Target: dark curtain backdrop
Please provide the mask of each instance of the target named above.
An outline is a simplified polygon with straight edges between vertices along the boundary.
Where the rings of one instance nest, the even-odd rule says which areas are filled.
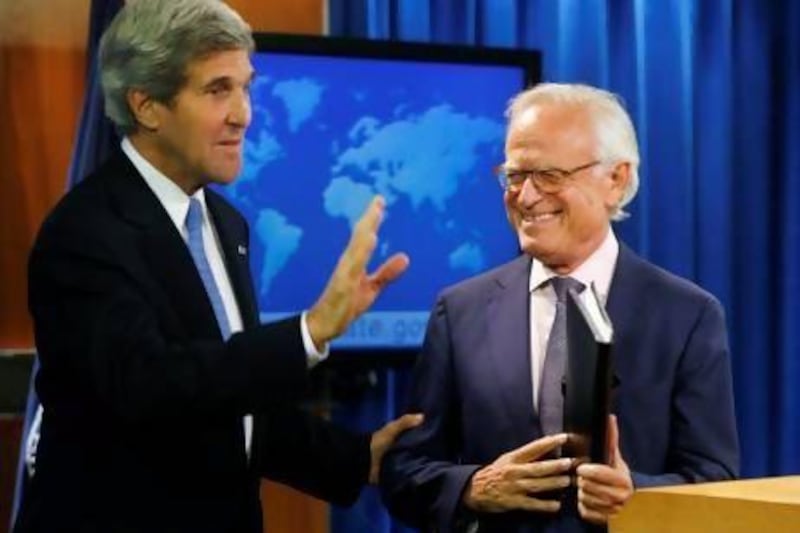
[[[95,169],[107,156],[116,139],[112,124],[104,117],[101,87],[99,81],[97,59],[97,50],[102,33],[123,4],[125,0],[92,0],[90,11],[89,33],[87,43],[87,60],[86,87],[79,124],[76,130],[70,166],[67,175],[67,191]],[[38,365],[38,358],[34,363],[21,442],[14,499],[11,516],[12,528],[28,482],[28,475],[25,466],[26,451],[25,447],[31,432],[38,434],[39,427],[32,425],[40,405],[34,387],[34,381]]]
[[[606,88],[622,95],[637,127],[642,157],[642,185],[628,220],[614,226],[619,237],[648,259],[707,288],[721,300],[726,309],[731,341],[743,476],[750,477],[798,473],[800,467],[800,307],[793,301],[800,296],[800,1],[717,0],[329,0],[330,31],[332,35],[541,50],[544,81],[583,82]],[[392,386],[371,394],[370,402],[342,410],[338,417],[368,427],[402,407],[404,387]],[[396,531],[368,492],[353,512],[333,511],[333,531]],[[399,383],[406,377],[390,374],[380,382]]]

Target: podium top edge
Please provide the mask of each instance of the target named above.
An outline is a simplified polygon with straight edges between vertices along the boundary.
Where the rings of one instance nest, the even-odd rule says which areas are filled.
[[[748,479],[661,487],[643,489],[636,491],[643,493],[653,493],[703,496],[720,498],[795,504],[800,504],[800,476],[784,476],[778,477]]]

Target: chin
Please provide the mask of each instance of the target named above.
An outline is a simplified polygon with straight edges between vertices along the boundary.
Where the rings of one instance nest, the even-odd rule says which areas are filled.
[[[238,177],[241,171],[241,168],[234,169],[227,169],[221,170],[215,173],[212,181],[217,184],[222,185],[227,185],[235,181]]]
[[[518,240],[519,246],[522,251],[527,254],[535,257],[541,250],[541,244],[535,240],[523,235],[520,235]]]
[[[533,238],[527,235],[520,233],[518,239],[520,248],[524,253],[537,259],[546,264],[550,264],[550,258],[557,254],[552,244],[542,242],[542,239]]]

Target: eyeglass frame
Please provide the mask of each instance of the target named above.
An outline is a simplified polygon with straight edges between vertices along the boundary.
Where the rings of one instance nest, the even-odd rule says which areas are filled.
[[[504,164],[499,165],[494,168],[494,173],[502,190],[516,194],[521,191],[525,182],[530,180],[534,187],[542,194],[552,194],[561,191],[566,185],[568,179],[575,174],[582,171],[593,167],[602,163],[602,160],[595,160],[568,170],[554,167],[539,169],[522,169],[507,171]],[[508,177],[517,175],[522,177],[515,182],[510,181]]]

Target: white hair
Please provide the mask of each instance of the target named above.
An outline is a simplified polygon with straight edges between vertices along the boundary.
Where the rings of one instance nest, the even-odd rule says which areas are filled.
[[[613,93],[587,85],[579,84],[541,83],[518,94],[510,102],[506,112],[510,130],[518,118],[529,108],[544,104],[561,104],[581,107],[587,111],[594,124],[598,149],[597,158],[607,163],[626,162],[630,165],[630,179],[622,198],[611,214],[611,220],[621,220],[629,216],[623,209],[635,196],[639,186],[638,170],[640,159],[636,134],[632,122],[619,97]]]

